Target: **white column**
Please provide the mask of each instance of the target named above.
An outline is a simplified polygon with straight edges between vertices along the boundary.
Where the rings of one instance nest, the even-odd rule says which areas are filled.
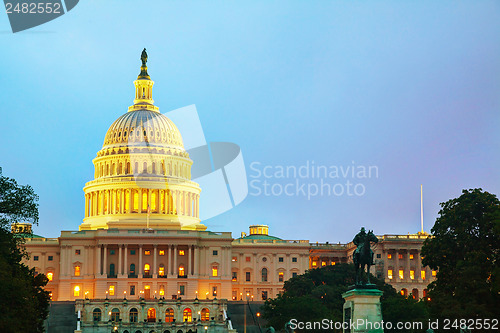
[[[421,261],[421,255],[420,251],[415,254],[418,257],[414,258],[416,259],[416,273],[415,271],[416,279],[419,283],[420,282],[422,281],[421,272],[422,268]],[[420,294],[419,296],[421,296]]]
[[[177,260],[177,245],[174,245],[173,253],[174,257],[174,262],[173,260],[174,264],[174,276],[177,276],[178,275]]]
[[[396,250],[395,255],[395,272],[393,274],[393,278],[395,278],[395,281],[398,282],[400,281],[399,276],[399,268],[400,270],[399,263],[399,252],[400,251]]]
[[[128,277],[128,272],[129,270],[127,261],[128,255],[128,246],[126,243],[124,246],[124,264],[123,275],[124,273],[125,277]]]
[[[119,251],[118,268],[117,277],[121,277],[119,276],[122,275],[122,247],[123,246],[119,245]]]
[[[189,245],[188,248],[188,260],[187,275],[190,276],[192,275],[191,269],[192,265],[191,263],[192,261],[192,256],[191,245]]]
[[[197,277],[198,277],[199,271],[198,272],[199,266],[199,248],[196,244],[194,247],[194,276]]]
[[[141,278],[143,277],[143,273],[142,260],[142,245],[140,245],[139,248],[139,264],[138,277]]]
[[[103,275],[107,275],[107,245],[104,245],[104,250],[103,267]]]
[[[158,270],[157,265],[157,246],[155,243],[153,253],[153,275],[152,273],[153,278],[157,278],[157,274]]]
[[[173,275],[172,266],[172,254],[171,256],[172,249],[172,245],[168,245],[168,250],[167,267],[167,275]]]
[[[101,251],[102,253],[101,245],[98,244],[97,247],[97,268],[97,276],[98,276],[102,275],[101,264]]]

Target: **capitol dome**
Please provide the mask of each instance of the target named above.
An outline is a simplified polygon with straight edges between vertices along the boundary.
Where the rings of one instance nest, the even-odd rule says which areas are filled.
[[[163,146],[168,146],[183,149],[183,143],[181,135],[175,124],[166,116],[156,111],[144,110],[135,110],[128,112],[117,119],[110,127],[105,136],[103,148],[119,147],[126,146],[142,146],[146,143],[150,145]]]
[[[199,217],[199,200],[201,189],[196,182],[191,181],[191,167],[193,162],[184,148],[181,134],[175,124],[167,117],[160,113],[152,98],[152,88],[154,83],[147,74],[147,54],[143,50],[141,71],[135,83],[135,97],[133,105],[110,126],[106,134],[102,148],[94,159],[94,180],[85,184],[85,217],[79,230],[90,230],[115,228],[138,229],[162,229],[205,230],[207,226],[201,225]]]

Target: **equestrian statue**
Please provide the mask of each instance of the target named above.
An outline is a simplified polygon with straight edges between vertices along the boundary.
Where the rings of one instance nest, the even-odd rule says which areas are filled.
[[[357,247],[353,254],[353,259],[355,267],[356,273],[356,285],[363,285],[370,284],[369,274],[371,265],[374,265],[373,258],[374,254],[370,247],[371,242],[376,243],[378,242],[378,238],[374,235],[371,229],[367,234],[364,227],[362,227],[359,233],[354,237],[353,242]],[[366,274],[366,282],[363,282],[363,274],[365,270],[365,266],[367,267]]]

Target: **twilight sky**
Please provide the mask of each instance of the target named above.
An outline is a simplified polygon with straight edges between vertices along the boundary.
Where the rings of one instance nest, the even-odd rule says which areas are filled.
[[[162,113],[195,103],[208,141],[234,142],[241,147],[250,182],[248,198],[232,210],[204,222],[212,231],[232,231],[235,238],[251,224],[269,224],[271,234],[286,239],[308,239],[314,242],[347,242],[364,225],[379,234],[407,234],[420,230],[420,183],[424,189],[424,225],[428,232],[439,212],[439,203],[460,195],[462,189],[480,187],[499,196],[500,190],[500,1],[243,1],[81,1],[72,11],[57,19],[28,31],[12,34],[6,13],[0,13],[0,96],[1,100],[0,163],[4,175],[33,186],[40,197],[40,224],[34,232],[47,237],[58,237],[61,230],[77,230],[84,213],[83,185],[94,177],[92,160],[102,145],[105,133],[114,120],[126,112],[134,97],[133,81],[139,73],[141,50],[147,47],[149,73],[155,82],[153,96]],[[307,165],[332,168],[372,167],[378,171],[367,177],[278,177],[279,167],[292,169]],[[319,194],[308,198],[297,187],[318,186],[336,186],[336,194]],[[276,192],[289,184],[289,195],[264,195],[264,180],[273,185]],[[358,194],[348,195],[347,181],[357,185]]]

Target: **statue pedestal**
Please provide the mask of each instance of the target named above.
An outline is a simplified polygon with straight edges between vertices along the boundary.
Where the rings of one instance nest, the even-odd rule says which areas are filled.
[[[381,307],[380,298],[383,292],[375,288],[365,289],[357,285],[356,288],[348,291],[341,296],[346,300],[343,307],[344,311],[343,317],[345,326],[343,332],[346,333],[383,332]]]

